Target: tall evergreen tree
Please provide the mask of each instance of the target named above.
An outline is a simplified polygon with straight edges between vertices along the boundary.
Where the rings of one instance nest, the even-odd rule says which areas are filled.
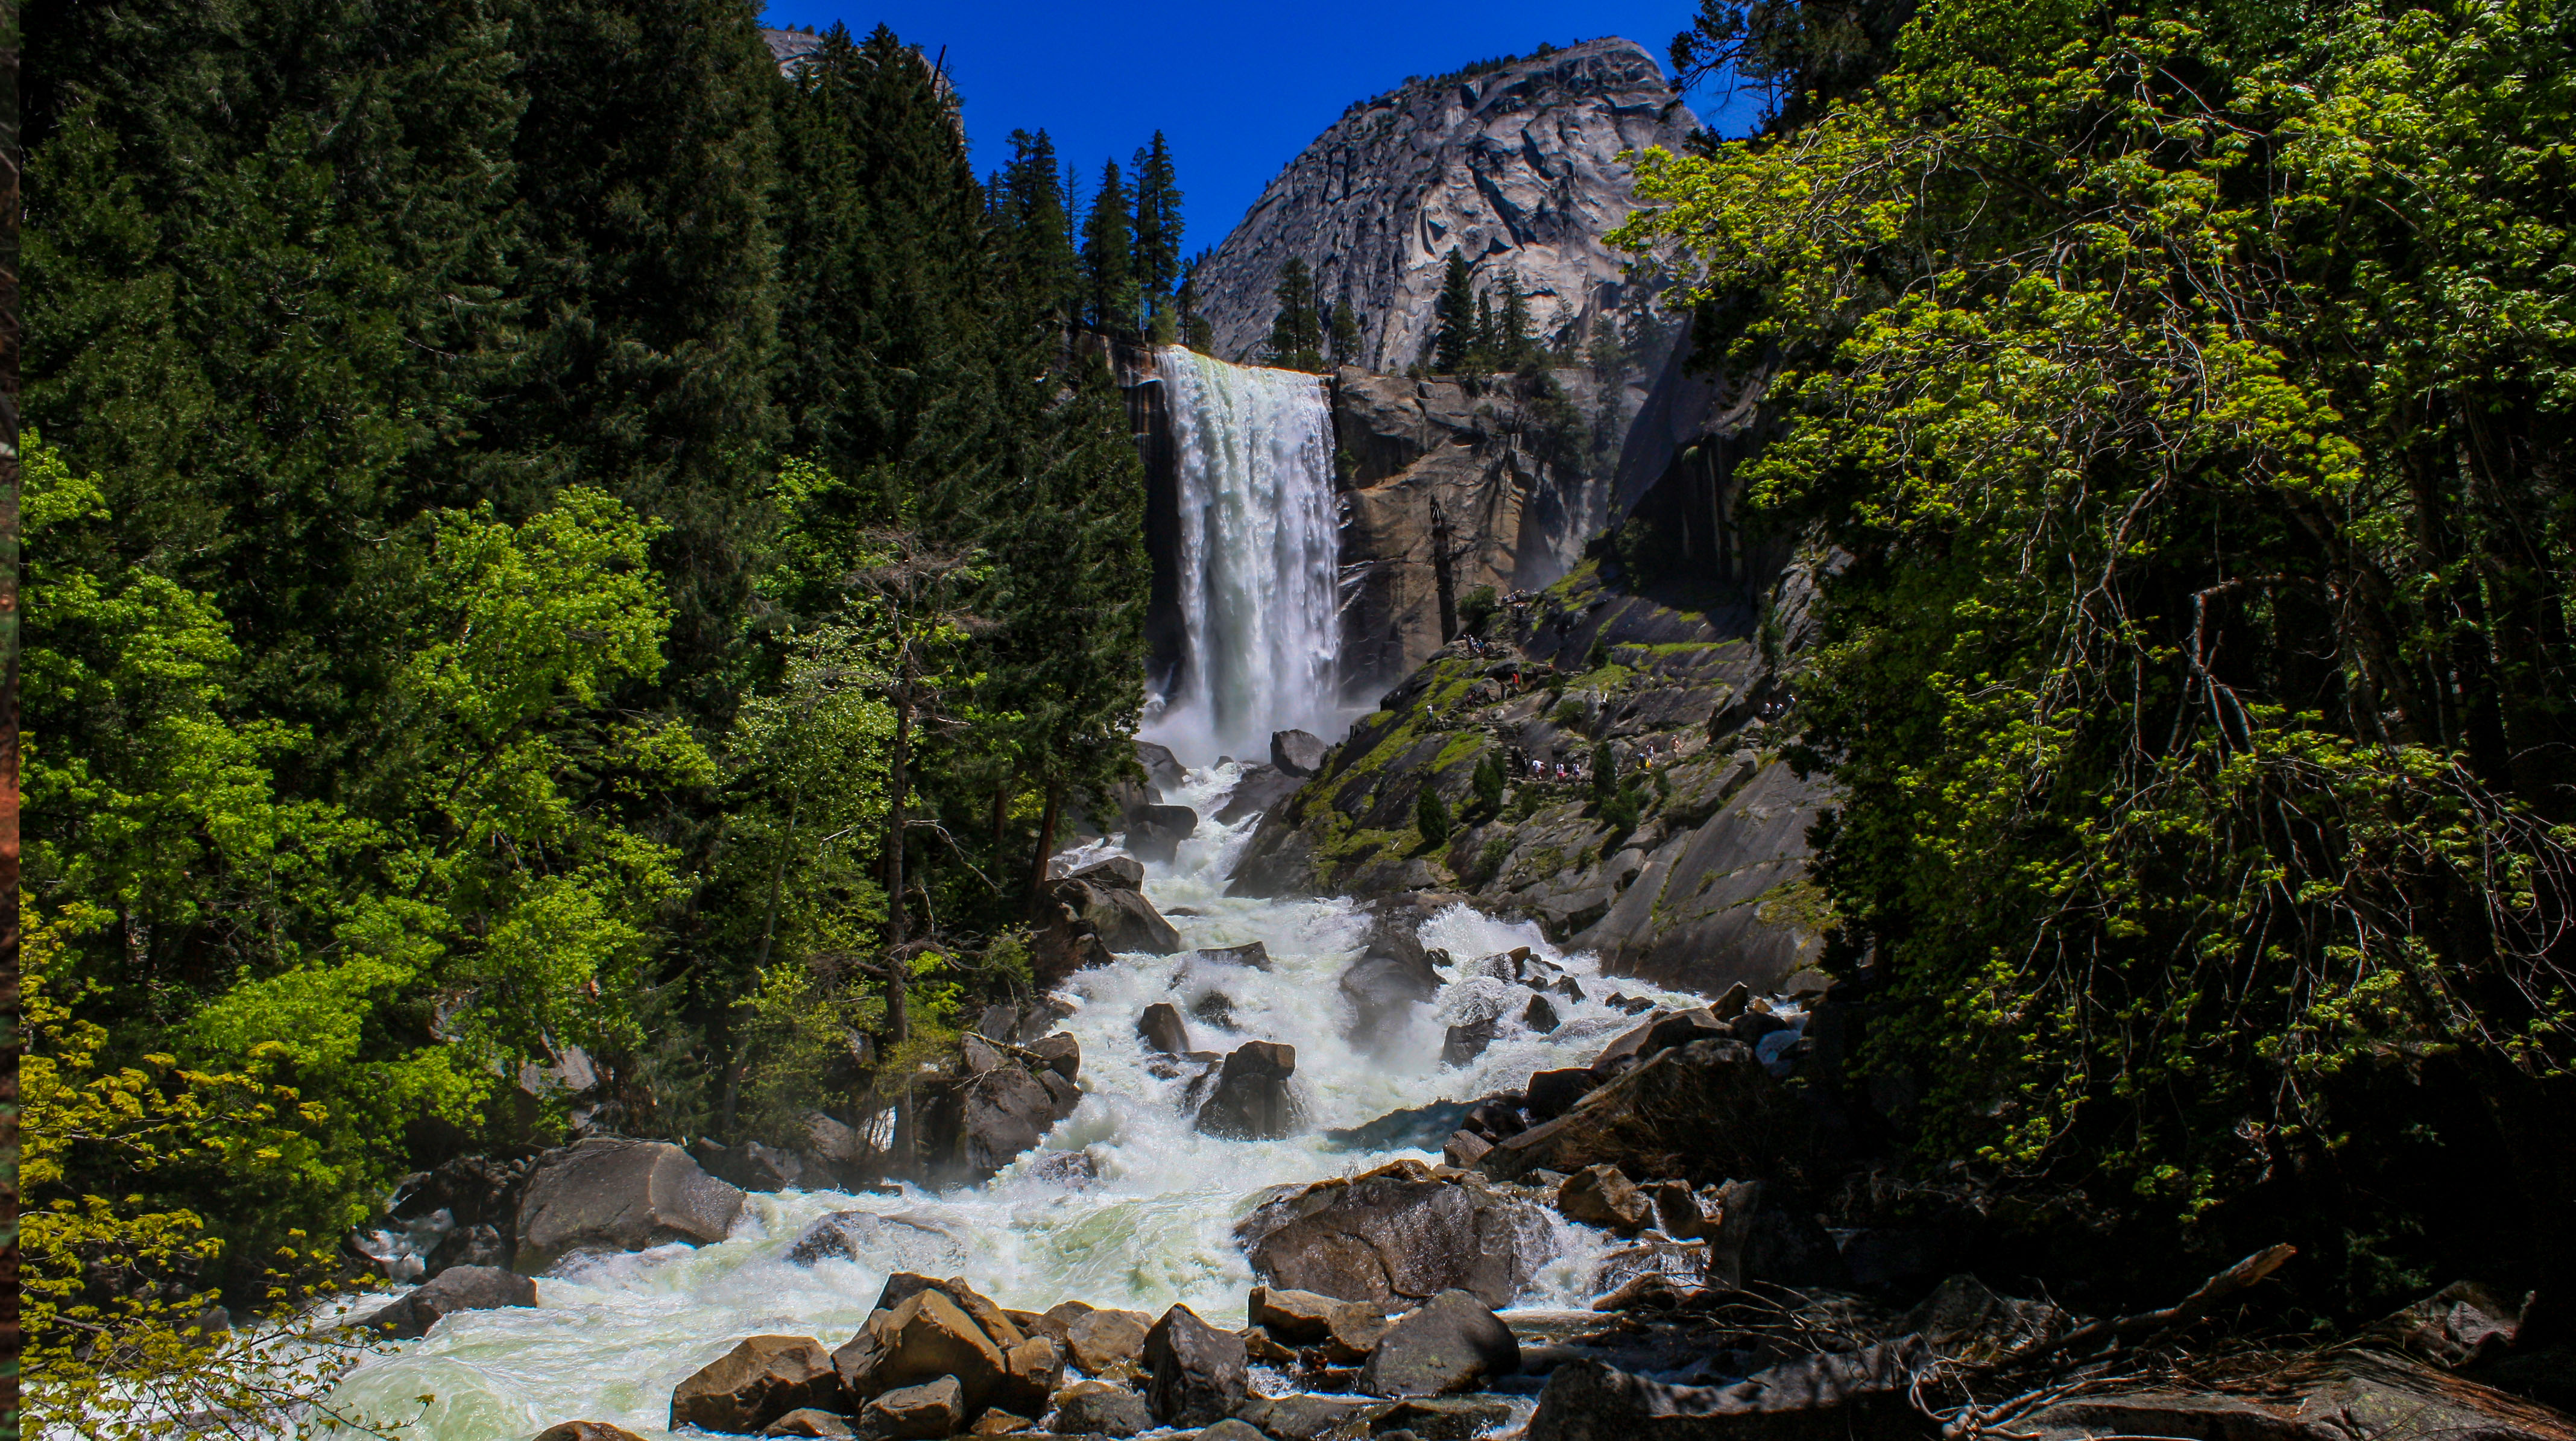
[[[1053,141],[1043,128],[1033,133],[1017,130],[1011,133],[1012,157],[996,178],[991,197],[1001,272],[1026,312],[1051,318],[1060,326],[1080,319],[1082,300],[1082,278],[1071,213]]]
[[[1275,294],[1278,307],[1265,352],[1270,365],[1316,372],[1324,368],[1321,354],[1322,328],[1318,320],[1312,278],[1302,258],[1290,257],[1283,265]]]
[[[1433,369],[1445,373],[1463,372],[1478,341],[1475,318],[1476,296],[1468,263],[1460,252],[1453,247],[1447,259],[1443,286],[1434,307],[1438,322],[1433,343]]]
[[[1133,194],[1114,161],[1104,163],[1099,187],[1093,198],[1084,231],[1083,261],[1089,324],[1107,334],[1126,335],[1136,334],[1139,309],[1139,288],[1135,272]]]
[[[1333,360],[1338,364],[1359,365],[1362,343],[1357,317],[1348,299],[1345,295],[1336,301],[1331,313],[1329,329]]]
[[[1198,307],[1198,270],[1206,257],[1204,252],[1184,268],[1175,304],[1179,319],[1179,343],[1201,353],[1208,353],[1213,343],[1213,324],[1201,314]]]
[[[1135,156],[1135,190],[1134,273],[1141,293],[1148,329],[1160,343],[1172,343],[1180,334],[1174,292],[1181,272],[1182,198],[1163,132],[1156,130],[1148,147],[1138,149]]]

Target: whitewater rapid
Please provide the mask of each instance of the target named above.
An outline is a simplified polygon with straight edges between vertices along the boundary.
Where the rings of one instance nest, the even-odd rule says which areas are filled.
[[[1154,1312],[1184,1301],[1216,1325],[1240,1327],[1253,1275],[1231,1232],[1264,1186],[1358,1173],[1403,1156],[1438,1161],[1433,1151],[1340,1149],[1321,1135],[1401,1109],[1520,1087],[1533,1070],[1584,1064],[1635,1018],[1602,1004],[1611,991],[1589,955],[1561,955],[1530,924],[1501,922],[1456,905],[1424,922],[1420,939],[1463,962],[1525,944],[1581,979],[1586,1000],[1554,999],[1565,1021],[1552,1035],[1530,1034],[1518,1020],[1527,993],[1489,978],[1453,979],[1404,1034],[1373,1050],[1352,1045],[1339,976],[1361,949],[1367,917],[1350,901],[1227,898],[1224,880],[1255,822],[1203,823],[1169,864],[1148,864],[1146,891],[1194,949],[1264,942],[1274,967],[1266,972],[1192,957],[1131,955],[1073,976],[1057,994],[1075,1009],[1063,1026],[1081,1041],[1083,1102],[1041,1145],[981,1188],[858,1195],[824,1192],[754,1193],[726,1242],[570,1261],[538,1280],[538,1307],[457,1313],[345,1379],[339,1399],[378,1416],[417,1418],[422,1441],[521,1441],[565,1419],[607,1420],[649,1438],[663,1436],[672,1388],[750,1334],[810,1335],[832,1348],[858,1330],[889,1272],[961,1275],[1007,1308],[1042,1310],[1067,1299]],[[1187,1014],[1213,990],[1231,1001],[1232,1029],[1190,1019],[1193,1045],[1218,1052],[1254,1038],[1296,1045],[1295,1089],[1311,1130],[1280,1141],[1220,1141],[1192,1130],[1181,1079],[1157,1079],[1133,1023],[1146,1005],[1171,999]],[[1555,1220],[1556,1255],[1517,1304],[1554,1310],[1588,1304],[1595,1263],[1613,1244],[1602,1233]],[[861,1258],[800,1268],[782,1259],[793,1240],[817,1217],[852,1208],[894,1219],[886,1244]],[[1438,1062],[1446,1025],[1495,1013],[1505,1018],[1492,1046],[1468,1067]],[[1212,815],[1242,770],[1233,765],[1195,770],[1172,801]],[[1078,1150],[1097,1179],[1070,1187],[1054,1179]],[[1617,988],[1668,1003],[1697,1004],[1622,977]]]
[[[1179,347],[1156,350],[1177,466],[1178,598],[1186,645],[1182,669],[1169,694],[1153,697],[1143,737],[1170,747],[1186,764],[1205,765],[1223,756],[1264,757],[1270,734],[1290,727],[1338,737],[1350,717],[1339,697],[1338,525],[1329,406],[1321,377],[1302,372],[1231,364]]]

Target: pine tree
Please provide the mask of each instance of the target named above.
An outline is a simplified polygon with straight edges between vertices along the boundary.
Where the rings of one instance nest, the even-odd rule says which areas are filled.
[[[1208,354],[1213,344],[1213,324],[1199,313],[1197,274],[1207,255],[1203,252],[1185,267],[1176,301],[1179,318],[1179,342],[1195,351]]]
[[[1538,354],[1531,335],[1527,300],[1518,283],[1516,274],[1507,271],[1503,279],[1504,303],[1495,321],[1498,368],[1518,369],[1535,361]]]
[[[1134,197],[1114,161],[1104,162],[1099,188],[1093,197],[1084,232],[1083,261],[1089,324],[1106,334],[1128,336],[1138,333],[1139,289],[1134,267]]]
[[[990,188],[1001,272],[1025,313],[1052,318],[1057,325],[1072,325],[1081,316],[1082,276],[1073,223],[1053,142],[1044,129],[1033,133],[1015,130],[1010,136],[1013,155]]]
[[[1139,287],[1149,329],[1160,343],[1172,343],[1180,329],[1174,303],[1174,290],[1181,273],[1182,198],[1163,132],[1156,130],[1149,146],[1135,152],[1134,255],[1133,271]]]
[[[1433,342],[1433,369],[1443,373],[1460,373],[1466,368],[1478,340],[1474,317],[1477,301],[1467,260],[1454,247],[1449,253],[1441,291],[1434,309],[1439,322]]]
[[[1293,256],[1283,264],[1275,294],[1278,307],[1266,349],[1268,363],[1293,370],[1320,371],[1324,368],[1321,353],[1322,329],[1317,316],[1312,280],[1304,261]]]
[[[1473,332],[1474,340],[1470,350],[1469,367],[1480,371],[1496,368],[1499,348],[1499,339],[1489,296],[1478,295]]]
[[[1356,365],[1361,363],[1361,337],[1356,315],[1346,295],[1333,306],[1329,327],[1333,359],[1337,364]]]

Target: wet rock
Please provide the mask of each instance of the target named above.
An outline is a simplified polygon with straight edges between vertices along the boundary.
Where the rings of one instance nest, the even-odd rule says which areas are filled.
[[[2475,1281],[2456,1282],[2369,1327],[2369,1335],[2408,1353],[2444,1367],[2456,1369],[2489,1360],[2516,1347],[2533,1300],[2529,1297],[2512,1298]]]
[[[1194,1441],[1269,1441],[1262,1431],[1239,1419],[1228,1418],[1197,1432]]]
[[[1512,1418],[1512,1407],[1506,1402],[1489,1397],[1441,1396],[1401,1400],[1371,1420],[1374,1437],[1385,1438],[1398,1433],[1409,1434],[1421,1441],[1465,1441],[1505,1429]]]
[[[1034,1334],[1005,1349],[1005,1382],[990,1398],[992,1407],[1019,1415],[1034,1416],[1043,1412],[1049,1398],[1062,1382],[1065,1351],[1053,1337]]]
[[[1668,1048],[1687,1045],[1700,1040],[1733,1038],[1749,1040],[1730,1029],[1737,1023],[1720,1021],[1710,1008],[1700,1007],[1679,1012],[1656,1021],[1648,1030],[1642,1054],[1649,1056]]]
[[[1612,1164],[1631,1174],[1657,1176],[1687,1173],[1708,1179],[1767,1173],[1805,1146],[1806,1113],[1741,1043],[1731,1041],[1702,1041],[1661,1053],[1618,1076],[1569,1111],[1500,1142],[1478,1165],[1487,1174],[1507,1181],[1538,1167],[1571,1174],[1593,1164]]]
[[[1271,764],[1290,775],[1302,778],[1314,776],[1321,771],[1329,747],[1321,738],[1302,730],[1291,729],[1273,733],[1270,743]]]
[[[1712,1284],[1711,1250],[1707,1242],[1648,1241],[1614,1250],[1602,1256],[1595,1269],[1594,1287],[1615,1296],[1643,1277],[1660,1276],[1680,1290],[1697,1291]]]
[[[1348,967],[1338,985],[1353,1006],[1352,1038],[1364,1046],[1380,1047],[1401,1036],[1415,1009],[1437,995],[1444,981],[1416,942],[1409,955],[1373,951]]]
[[[1099,1180],[1097,1160],[1087,1151],[1058,1151],[1047,1153],[1031,1163],[1030,1174],[1062,1188],[1076,1191],[1086,1189]]]
[[[1039,1143],[1062,1114],[1058,1095],[1016,1064],[997,1064],[993,1069],[933,1091],[924,1098],[919,1121],[923,1161],[935,1181],[979,1183]]]
[[[794,1188],[804,1171],[803,1161],[792,1152],[779,1150],[753,1140],[731,1147],[703,1138],[690,1144],[689,1153],[708,1173],[744,1191],[770,1193]]]
[[[1848,1441],[1910,1441],[1924,1432],[1904,1397],[1916,1371],[1929,1360],[1918,1338],[1909,1337],[1850,1353],[1816,1355],[1785,1363],[1726,1387],[1691,1387],[1658,1382],[1587,1359],[1570,1360],[1553,1371],[1526,1430],[1527,1441]]]
[[[998,1408],[991,1408],[971,1422],[964,1434],[975,1437],[1013,1435],[1031,1432],[1034,1424],[1032,1420]]]
[[[1488,1018],[1447,1027],[1441,1058],[1442,1064],[1449,1066],[1463,1066],[1480,1056],[1489,1046],[1498,1031],[1495,1018]]]
[[[1492,1148],[1493,1142],[1473,1132],[1462,1129],[1452,1134],[1443,1145],[1443,1164],[1462,1169],[1473,1168]]]
[[[1236,1230],[1249,1251],[1252,1268],[1265,1284],[1391,1307],[1413,1304],[1450,1289],[1467,1290],[1489,1306],[1505,1306],[1555,1253],[1549,1223],[1538,1207],[1498,1192],[1475,1177],[1438,1177],[1418,1161],[1402,1160],[1354,1178],[1325,1181],[1279,1197],[1255,1209]]]
[[[1562,1023],[1557,1011],[1544,995],[1534,995],[1524,1010],[1521,1019],[1525,1027],[1539,1034],[1552,1034]]]
[[[1036,982],[1050,988],[1081,968],[1109,963],[1119,953],[1169,954],[1183,949],[1178,933],[1141,893],[1142,866],[1131,858],[1119,857],[1086,868],[1050,884],[1031,946]]]
[[[1072,872],[1066,878],[1107,889],[1140,890],[1144,880],[1143,864],[1129,856],[1111,856]]]
[[[633,1433],[609,1423],[587,1420],[577,1420],[557,1424],[539,1433],[532,1441],[642,1441]]]
[[[848,1418],[831,1411],[808,1407],[791,1411],[768,1424],[758,1434],[768,1437],[826,1438],[830,1441],[852,1441],[857,1435]]]
[[[1480,1299],[1463,1291],[1444,1291],[1396,1322],[1370,1354],[1357,1380],[1360,1391],[1383,1397],[1440,1395],[1478,1389],[1489,1378],[1513,1374],[1521,1368],[1519,1346],[1509,1330]]]
[[[1705,1199],[1684,1181],[1666,1180],[1639,1187],[1653,1205],[1655,1224],[1668,1235],[1678,1239],[1696,1239],[1701,1237],[1715,1219],[1711,1209],[1714,1204],[1713,1195]]]
[[[1297,1123],[1296,1107],[1289,1083],[1296,1064],[1295,1047],[1279,1043],[1255,1041],[1244,1044],[1227,1056],[1212,1095],[1199,1111],[1195,1126],[1204,1133],[1235,1139],[1273,1139],[1293,1134]]]
[[[1247,1320],[1289,1345],[1322,1347],[1330,1362],[1345,1364],[1363,1359],[1385,1336],[1391,1324],[1383,1308],[1375,1303],[1347,1301],[1295,1289],[1255,1286],[1248,1295]]]
[[[633,1251],[678,1240],[707,1245],[724,1239],[743,1206],[743,1192],[710,1176],[679,1147],[668,1143],[594,1137],[538,1157],[520,1199],[513,1267],[525,1274],[540,1274],[563,1257],[580,1252]]]
[[[893,1390],[915,1387],[939,1377],[952,1377],[962,1387],[960,1423],[966,1411],[979,1411],[1013,1389],[1004,1349],[1025,1339],[994,1309],[1000,1335],[991,1334],[940,1285],[933,1284],[871,1314],[861,1331],[831,1356],[844,1395],[853,1406]]]
[[[441,1318],[459,1311],[511,1307],[537,1306],[537,1285],[527,1277],[495,1267],[459,1266],[447,1269],[399,1299],[358,1322],[357,1326],[397,1339],[411,1339],[426,1334]]]
[[[683,1380],[673,1393],[670,1409],[671,1429],[689,1426],[732,1434],[752,1434],[790,1412],[805,1408],[828,1408],[836,1400],[839,1388],[830,1358],[812,1338],[770,1335],[747,1338],[724,1356]]]
[[[1322,1133],[1326,1140],[1341,1148],[1374,1151],[1411,1148],[1426,1149],[1460,1128],[1475,1103],[1442,1101],[1414,1108],[1392,1112],[1357,1127],[1329,1129]]]
[[[967,1413],[959,1380],[952,1376],[942,1376],[922,1384],[898,1388],[875,1396],[859,1413],[860,1430],[872,1438],[885,1438],[889,1441],[910,1441],[949,1437],[959,1432]]]
[[[1053,1119],[1060,1120],[1072,1114],[1080,1105],[1083,1094],[1077,1085],[1053,1069],[1038,1071],[1036,1078],[1048,1095]]]
[[[1249,1362],[1290,1367],[1297,1364],[1302,1360],[1298,1351],[1273,1338],[1265,1329],[1256,1325],[1248,1325],[1236,1333],[1245,1345]]]
[[[1127,1310],[1099,1309],[1072,1318],[1066,1326],[1066,1343],[1072,1363],[1092,1377],[1122,1377],[1138,1373],[1146,1339],[1155,1318],[1145,1313]]]
[[[1177,789],[1186,783],[1186,770],[1169,748],[1153,742],[1138,740],[1134,742],[1136,757],[1144,770],[1149,783],[1164,791]]]
[[[1168,1002],[1159,1002],[1147,1007],[1137,1022],[1137,1032],[1150,1048],[1165,1055],[1184,1056],[1191,1050],[1187,1028],[1177,1008]]]
[[[2246,1378],[2228,1390],[2173,1390],[2149,1386],[2064,1400],[2017,1420],[2014,1427],[2048,1441],[2117,1434],[2227,1441],[2259,1436],[2267,1441],[2350,1441],[2351,1437],[2438,1438],[2442,1441],[2569,1441],[2576,1436],[2576,1422],[2559,1412],[2405,1358],[2356,1349],[2340,1349],[2296,1359],[2268,1377]]]
[[[1559,1212],[1572,1221],[1630,1235],[1644,1228],[1654,1215],[1652,1204],[1615,1165],[1588,1166],[1570,1175],[1558,1188],[1554,1202]]]
[[[1125,848],[1137,858],[1149,862],[1168,862],[1175,858],[1178,845],[1196,829],[1199,818],[1196,812],[1185,806],[1146,804],[1129,808],[1125,815]]]
[[[1171,1426],[1210,1425],[1229,1416],[1248,1396],[1247,1358],[1241,1338],[1208,1325],[1186,1306],[1176,1305],[1165,1312],[1148,1333],[1143,1359],[1149,1375],[1145,1398],[1157,1422]]]
[[[1546,1120],[1564,1114],[1603,1083],[1602,1078],[1587,1069],[1566,1068],[1534,1072],[1526,1085],[1526,1107],[1537,1119]]]
[[[1134,1437],[1157,1424],[1144,1398],[1131,1391],[1095,1380],[1076,1383],[1057,1395],[1054,1427],[1060,1435],[1097,1435],[1119,1438]]]
[[[1191,1017],[1205,1025],[1221,1030],[1235,1029],[1232,998],[1220,991],[1210,991],[1191,1006]]]
[[[1321,1441],[1325,1437],[1351,1434],[1342,1428],[1351,1420],[1383,1413],[1383,1403],[1356,1400],[1347,1397],[1294,1394],[1275,1398],[1252,1396],[1236,1418],[1281,1441]]]
[[[1253,816],[1266,814],[1276,809],[1297,793],[1304,783],[1300,778],[1270,765],[1253,766],[1242,773],[1214,818],[1221,824],[1232,825]]]
[[[1610,1292],[1594,1302],[1591,1310],[1603,1313],[1638,1311],[1672,1310],[1682,1305],[1697,1293],[1697,1288],[1686,1288],[1668,1275],[1658,1272],[1646,1272],[1631,1276]]]
[[[1265,944],[1258,940],[1237,946],[1220,948],[1202,948],[1192,953],[1194,958],[1214,963],[1237,965],[1266,972],[1272,968]]]

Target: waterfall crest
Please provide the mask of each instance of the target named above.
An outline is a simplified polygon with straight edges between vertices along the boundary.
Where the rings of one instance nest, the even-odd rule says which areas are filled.
[[[1143,733],[1200,766],[1224,754],[1254,759],[1266,756],[1271,732],[1298,727],[1334,739],[1344,718],[1339,699],[1338,547],[1329,408],[1321,378],[1300,372],[1232,365],[1178,346],[1158,349],[1179,475],[1180,600],[1188,654],[1169,694],[1156,697]]]

